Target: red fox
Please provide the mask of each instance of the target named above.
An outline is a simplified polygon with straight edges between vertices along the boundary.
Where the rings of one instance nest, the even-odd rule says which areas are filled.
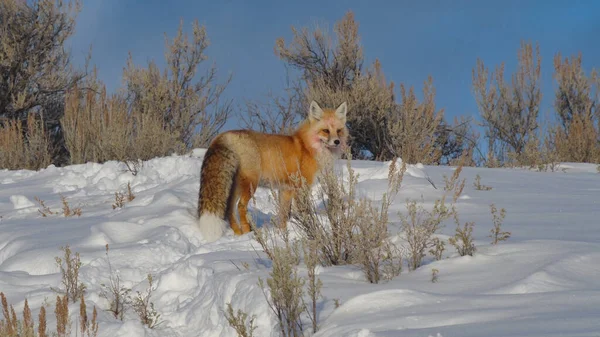
[[[295,193],[293,175],[299,175],[304,178],[307,184],[312,185],[319,170],[323,164],[322,158],[339,157],[347,145],[348,130],[346,126],[347,103],[343,103],[336,109],[321,109],[317,103],[312,101],[306,119],[292,135],[269,134],[246,130],[235,130],[221,133],[213,140],[204,156],[200,175],[201,180],[198,205],[199,228],[205,240],[212,242],[222,236],[228,221],[235,234],[240,235],[250,232],[250,227],[247,206],[258,186],[273,186],[280,191],[280,215],[281,226],[285,225]],[[236,220],[235,213],[236,203],[241,225]]]

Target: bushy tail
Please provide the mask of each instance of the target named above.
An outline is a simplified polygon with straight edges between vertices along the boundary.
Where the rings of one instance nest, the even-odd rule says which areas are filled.
[[[223,235],[223,232],[227,226],[225,219],[230,203],[234,186],[234,182],[239,166],[239,159],[237,155],[225,146],[217,143],[212,145],[207,151],[204,158],[201,170],[201,180],[199,194],[198,206],[199,228],[205,240],[211,242],[216,240]]]

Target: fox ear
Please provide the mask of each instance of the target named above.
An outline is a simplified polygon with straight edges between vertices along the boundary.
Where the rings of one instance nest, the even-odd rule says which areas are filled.
[[[309,119],[314,121],[316,120],[317,121],[321,119],[324,113],[320,106],[314,101],[312,101],[310,105],[309,112]]]
[[[335,113],[337,118],[344,120],[346,119],[347,111],[347,104],[348,103],[344,102],[336,109]]]

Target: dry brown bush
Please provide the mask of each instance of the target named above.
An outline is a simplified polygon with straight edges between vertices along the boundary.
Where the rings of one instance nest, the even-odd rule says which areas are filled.
[[[188,148],[194,147],[207,146],[224,124],[231,110],[231,101],[222,99],[222,94],[231,80],[231,76],[223,83],[217,83],[217,68],[214,64],[208,68],[204,76],[197,77],[199,71],[198,67],[209,57],[205,53],[210,43],[205,27],[200,25],[196,20],[192,25],[192,35],[191,42],[183,31],[183,20],[175,37],[171,41],[165,36],[167,50],[165,55],[167,67],[162,71],[154,62],[150,62],[146,68],[139,68],[134,65],[132,59],[129,59],[123,76],[127,92],[127,98],[133,110],[138,110],[141,114],[159,117],[162,127],[176,132],[180,141]]]
[[[14,119],[0,120],[0,168],[5,168],[10,170],[23,169],[37,170],[48,166],[52,161],[52,148],[51,141],[44,126],[44,119],[40,120],[33,114],[28,114],[25,121]]]
[[[474,239],[472,235],[475,223],[473,222],[465,222],[463,226],[461,227],[457,211],[453,209],[453,214],[456,226],[455,235],[448,239],[449,243],[455,247],[460,256],[464,256],[467,255],[472,256],[476,251],[476,247],[474,243]]]
[[[431,163],[440,161],[442,141],[436,139],[442,136],[438,129],[443,119],[443,111],[436,110],[434,102],[435,95],[431,77],[425,82],[424,92],[425,98],[421,103],[417,100],[413,90],[401,86],[401,103],[395,102],[394,83],[386,81],[381,64],[377,59],[368,69],[363,67],[364,59],[358,31],[359,27],[352,12],[348,12],[334,27],[334,36],[318,27],[313,29],[292,27],[293,39],[288,45],[283,38],[277,39],[275,49],[277,56],[289,65],[300,70],[302,74],[300,87],[304,88],[307,101],[314,100],[324,105],[333,105],[340,101],[345,101],[358,113],[348,115],[348,123],[350,130],[352,154],[355,158],[362,158],[367,152],[376,160],[389,160],[399,156],[408,163],[422,162]]]
[[[225,316],[229,324],[236,332],[239,337],[254,337],[254,331],[258,328],[255,324],[256,317],[254,316],[248,317],[248,314],[240,309],[236,313],[231,304],[232,303],[227,303],[227,311],[225,312]]]
[[[600,163],[600,76],[596,70],[592,71],[590,75],[586,75],[582,68],[582,58],[581,54],[563,60],[560,53],[555,56],[554,65],[555,70],[554,77],[558,85],[555,95],[554,107],[560,124],[550,130],[550,138],[558,156],[561,161]]]
[[[388,241],[388,209],[399,190],[406,167],[405,163],[398,169],[396,159],[390,165],[388,189],[382,197],[381,205],[376,205],[365,197],[358,198],[356,188],[358,177],[350,166],[352,156],[348,152],[346,169],[347,177],[335,171],[333,165],[324,166],[318,179],[319,183],[315,189],[316,195],[308,184],[299,183],[291,214],[291,222],[298,228],[303,239],[314,244],[318,253],[316,257],[323,266],[354,264],[361,268],[369,282],[374,283],[397,276],[401,270],[401,257],[394,245]]]
[[[529,43],[522,42],[518,55],[518,70],[512,75],[510,84],[505,81],[503,63],[490,74],[482,60],[478,59],[477,64],[472,73],[473,92],[482,118],[482,124],[485,128],[485,136],[488,142],[487,166],[504,165],[509,159],[509,153],[514,152],[517,158],[524,152],[527,143],[539,126],[537,121],[542,94],[540,88],[541,60],[538,46],[534,47]]]
[[[60,248],[64,253],[64,257],[55,257],[55,261],[61,272],[61,280],[65,290],[53,289],[55,291],[63,294],[74,303],[84,296],[86,287],[79,279],[79,271],[82,265],[80,258],[80,254],[76,252],[73,257],[69,244]]]
[[[65,130],[66,145],[71,154],[71,163],[102,162],[109,160],[117,160],[127,162],[148,159],[207,145],[223,126],[230,112],[230,102],[221,102],[221,96],[230,80],[221,85],[216,82],[216,69],[213,65],[204,76],[197,80],[198,67],[206,58],[205,51],[209,43],[205,28],[200,26],[196,21],[193,25],[193,40],[189,41],[181,25],[173,41],[166,40],[167,50],[166,55],[167,69],[161,70],[154,62],[150,62],[146,68],[134,66],[131,55],[123,74],[124,88],[112,95],[107,95],[104,85],[97,80],[95,72],[86,81],[86,91],[76,87],[68,93],[65,115],[62,120]]]
[[[299,275],[297,266],[300,261],[300,251],[299,244],[290,242],[284,235],[284,244],[279,244],[271,242],[269,250],[272,253],[268,256],[272,261],[272,270],[265,282],[262,278],[259,278],[259,283],[268,304],[275,315],[279,324],[279,329],[282,337],[298,337],[303,336],[304,327],[301,317],[305,311],[306,307],[303,300],[305,279]],[[264,231],[267,229],[261,229],[258,231]]]

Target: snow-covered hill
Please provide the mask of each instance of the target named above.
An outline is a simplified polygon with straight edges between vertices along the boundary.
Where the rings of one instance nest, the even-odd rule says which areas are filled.
[[[153,330],[143,327],[133,312],[128,312],[123,323],[100,309],[100,336],[236,336],[222,314],[227,302],[257,317],[255,336],[278,336],[275,320],[257,283],[258,277],[267,277],[269,264],[257,263],[259,246],[251,234],[235,238],[231,233],[212,243],[206,244],[197,229],[195,215],[203,150],[196,150],[192,156],[174,156],[147,161],[135,177],[119,163],[75,165],[63,168],[50,167],[40,171],[0,171],[0,289],[19,313],[26,297],[35,315],[46,300],[51,303],[56,296],[51,287],[60,287],[60,273],[53,257],[61,255],[60,247],[68,244],[82,258],[81,279],[87,286],[86,303],[105,310],[109,304],[99,294],[109,274],[104,245],[109,244],[112,267],[119,272],[125,286],[142,291],[147,288],[146,274],[153,274],[155,287],[152,299],[163,323]],[[594,165],[564,163],[560,171],[543,173],[517,169],[464,168],[462,175],[467,181],[465,190],[457,205],[462,221],[475,221],[476,254],[472,257],[459,257],[448,244],[444,260],[434,261],[428,257],[424,266],[412,272],[405,271],[390,282],[375,285],[367,283],[359,269],[351,266],[319,269],[324,298],[319,305],[320,336],[444,336],[600,336],[600,177]],[[393,235],[399,232],[397,211],[405,211],[405,198],[422,198],[428,205],[442,194],[443,175],[451,176],[453,167],[410,166],[391,211]],[[353,161],[353,167],[360,175],[359,192],[375,200],[379,199],[387,184],[387,163]],[[508,241],[492,247],[488,236],[493,223],[488,206],[492,203],[508,212],[502,227],[513,234]],[[259,190],[251,211],[257,222],[265,221],[273,210],[266,190]],[[41,217],[37,196],[53,211],[61,211],[61,194],[73,208],[80,207],[83,215],[66,218],[59,214]],[[112,209],[116,191],[125,192],[129,182],[136,197],[121,208]],[[494,187],[489,191],[474,190],[473,182],[478,173],[484,185]],[[454,233],[454,224],[448,220],[439,237],[446,238]],[[439,269],[439,282],[431,283],[431,268]],[[71,304],[72,320],[77,320],[78,304]],[[49,315],[49,328],[54,326],[54,315]],[[433,189],[426,176],[440,189]],[[342,305],[335,309],[334,299]],[[239,268],[246,262],[250,268]]]

